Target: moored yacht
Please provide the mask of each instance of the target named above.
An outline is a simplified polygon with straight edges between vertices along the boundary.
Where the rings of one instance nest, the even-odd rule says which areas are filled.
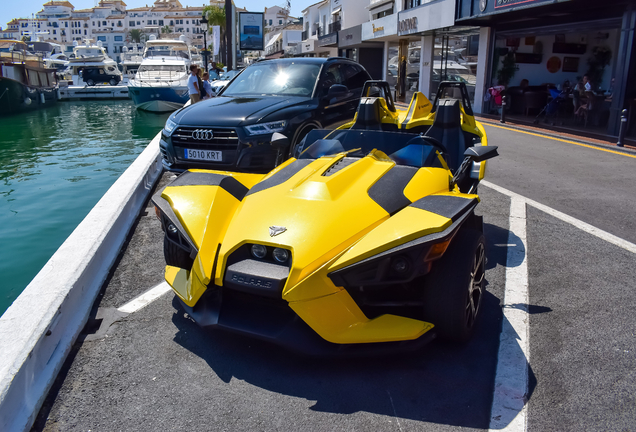
[[[137,72],[142,62],[143,58],[142,56],[143,52],[143,48],[139,48],[136,44],[134,44],[128,47],[126,46],[122,47],[122,51],[120,64],[122,68],[123,79],[123,83],[127,85]]]
[[[23,41],[9,40],[0,40],[0,114],[6,114],[29,110],[51,105],[57,101],[57,83],[55,75],[56,70],[46,68],[41,57],[29,51],[27,46]]]
[[[69,64],[66,73],[71,75],[73,84],[82,86],[87,85],[91,86],[101,82],[116,86],[122,79],[122,75],[117,66],[117,63],[109,57],[99,40],[96,45],[92,44],[90,40],[86,39],[84,45],[74,45],[73,52],[69,57]]]
[[[173,111],[183,106],[189,99],[187,83],[191,61],[189,48],[183,36],[176,40],[156,39],[152,34],[146,44],[142,62],[135,77],[129,83],[129,93],[138,109],[156,112],[164,112]]]

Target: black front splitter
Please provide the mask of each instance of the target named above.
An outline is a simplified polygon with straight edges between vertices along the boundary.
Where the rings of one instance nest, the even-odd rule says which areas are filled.
[[[261,297],[221,288],[209,288],[193,308],[180,301],[184,309],[201,328],[208,329],[220,329],[270,342],[300,354],[319,357],[357,357],[378,356],[417,351],[436,337],[434,330],[429,331],[417,339],[404,341],[356,344],[339,344],[328,342],[322,338],[287,306],[284,300]]]

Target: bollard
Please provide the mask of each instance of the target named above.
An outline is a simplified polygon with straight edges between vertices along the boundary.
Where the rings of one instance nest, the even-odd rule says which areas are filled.
[[[624,145],[623,141],[624,141],[626,131],[627,127],[627,109],[623,109],[621,113],[621,120],[617,145],[619,147],[623,147]]]
[[[502,98],[502,104],[501,117],[500,121],[501,123],[505,123],[505,113],[507,102],[507,95],[503,95]]]

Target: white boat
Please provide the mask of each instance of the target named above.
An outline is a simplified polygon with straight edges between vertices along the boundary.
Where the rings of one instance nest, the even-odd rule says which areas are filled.
[[[126,85],[130,82],[137,72],[142,62],[143,58],[143,48],[138,47],[136,44],[128,47],[126,46],[122,47],[122,51],[120,65],[122,69],[123,81]]]
[[[176,40],[156,39],[152,34],[146,44],[143,56],[143,60],[134,78],[128,82],[129,93],[137,108],[148,111],[159,112],[173,111],[183,106],[189,99],[187,83],[191,61],[189,48],[183,36]]]
[[[201,53],[196,47],[192,46],[190,46],[190,55],[191,61],[192,63],[197,65],[202,68],[204,67],[203,61],[203,57]]]
[[[65,72],[66,75],[71,75],[73,84],[80,86],[89,85],[88,80],[84,81],[81,71],[88,69],[92,72],[99,70],[103,72],[102,75],[110,77],[103,82],[120,82],[122,79],[122,75],[115,61],[109,57],[99,40],[95,45],[90,40],[86,39],[84,44],[80,45],[74,42],[73,54],[69,55],[69,62],[68,67]]]

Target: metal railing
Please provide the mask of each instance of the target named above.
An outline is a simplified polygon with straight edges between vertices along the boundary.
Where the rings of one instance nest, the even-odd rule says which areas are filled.
[[[342,24],[340,20],[334,22],[329,24],[328,28],[329,32],[328,31],[329,34],[337,32],[341,30],[341,24]]]

